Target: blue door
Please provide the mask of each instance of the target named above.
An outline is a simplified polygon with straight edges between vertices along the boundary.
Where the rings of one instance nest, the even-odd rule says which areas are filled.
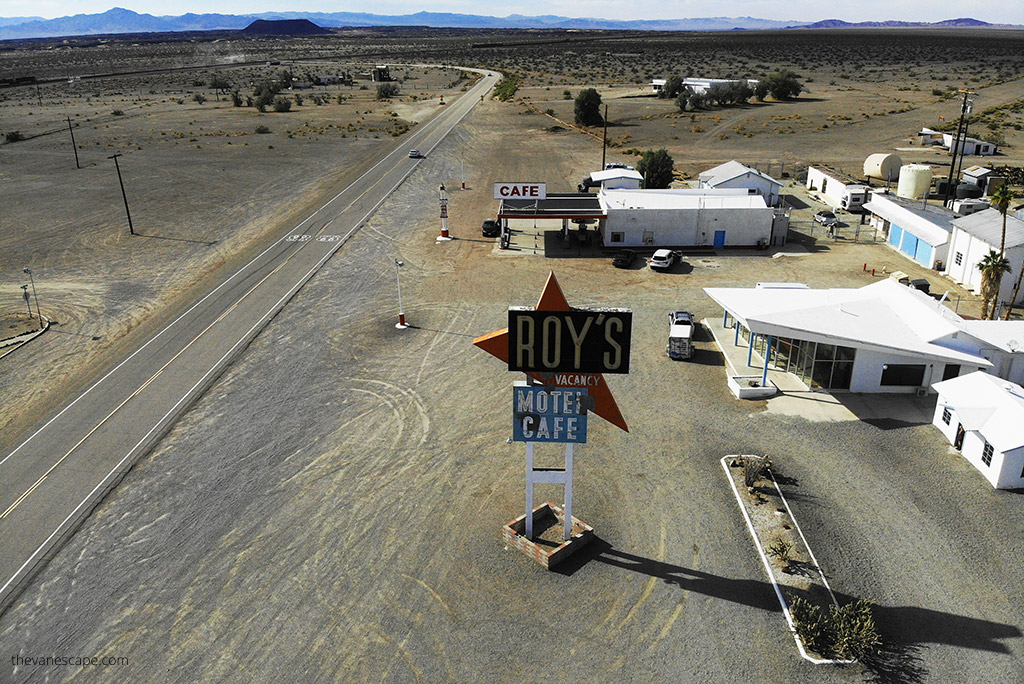
[[[894,245],[895,247],[899,248],[902,238],[903,232],[901,227],[893,223],[890,227],[889,240],[890,244]]]
[[[901,251],[912,258],[915,257],[918,245],[918,237],[908,232],[904,231],[903,242],[901,247]]]
[[[726,231],[723,230],[719,231],[715,231],[714,238],[714,248],[723,248],[725,245],[725,241]]]

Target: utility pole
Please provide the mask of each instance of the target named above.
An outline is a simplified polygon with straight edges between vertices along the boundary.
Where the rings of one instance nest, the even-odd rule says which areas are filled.
[[[959,148],[961,155],[964,146],[963,133],[966,114],[969,112],[969,100],[970,90],[964,90],[960,117],[958,123],[956,136],[951,147],[951,161],[950,170],[947,180],[946,190],[943,201],[943,206],[947,208],[954,182],[954,175],[956,171],[957,153]]]
[[[606,103],[604,113],[603,130],[602,153],[601,171],[605,170],[606,158],[607,136],[607,125],[608,107]]]
[[[43,321],[39,307],[38,298],[34,284],[34,279],[32,270],[26,267],[22,269],[24,273],[29,275],[34,299],[35,299],[37,316],[39,319],[40,325],[42,326]],[[29,307],[29,312],[31,316],[31,307]],[[27,298],[27,289],[26,291],[26,300]]]
[[[406,322],[402,302],[400,283],[400,269],[405,263],[395,258],[394,263],[396,267],[396,280],[398,297],[399,321],[395,326],[398,329],[402,330],[409,327]]]
[[[134,231],[128,203],[123,182],[118,163],[117,158],[123,155],[120,153],[116,153],[107,159],[113,159],[115,163],[126,211],[127,218],[131,235],[135,235]]]
[[[67,120],[69,128],[69,132],[71,136],[72,146],[74,151],[76,162],[76,169],[80,169],[79,158],[77,152],[77,148],[74,137],[72,124],[69,116],[68,115]]]

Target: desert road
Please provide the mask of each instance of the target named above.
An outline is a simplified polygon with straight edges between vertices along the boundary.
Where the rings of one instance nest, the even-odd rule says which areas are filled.
[[[24,584],[136,462],[153,446],[309,279],[331,258],[420,163],[407,155],[414,147],[427,156],[498,81],[498,73],[480,70],[484,78],[400,143],[365,173],[202,298],[109,371],[83,393],[66,404],[9,453],[0,457],[0,613],[9,605]]]

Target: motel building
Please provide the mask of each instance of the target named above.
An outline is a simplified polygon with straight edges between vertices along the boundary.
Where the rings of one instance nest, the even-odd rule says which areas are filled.
[[[939,301],[888,278],[860,288],[822,290],[795,283],[765,283],[753,288],[705,288],[705,293],[723,308],[723,318],[708,322],[719,344],[745,348],[748,369],[756,369],[765,384],[768,370],[787,372],[811,389],[864,393],[929,393],[931,384],[981,370],[1018,380],[1024,377],[1024,351],[1010,343],[1000,346],[992,341],[1018,335],[1024,340],[1024,321],[965,321]],[[737,357],[733,349],[726,356]]]
[[[982,372],[978,372],[932,384],[938,396],[933,423],[959,452],[997,489],[1024,488],[1024,416],[1024,390],[1021,386]]]

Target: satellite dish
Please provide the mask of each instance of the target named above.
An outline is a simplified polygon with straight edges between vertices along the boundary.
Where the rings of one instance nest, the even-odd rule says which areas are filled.
[[[1016,339],[1012,339],[1007,342],[1007,345],[1010,351],[1015,353],[1020,350],[1020,344]]]

